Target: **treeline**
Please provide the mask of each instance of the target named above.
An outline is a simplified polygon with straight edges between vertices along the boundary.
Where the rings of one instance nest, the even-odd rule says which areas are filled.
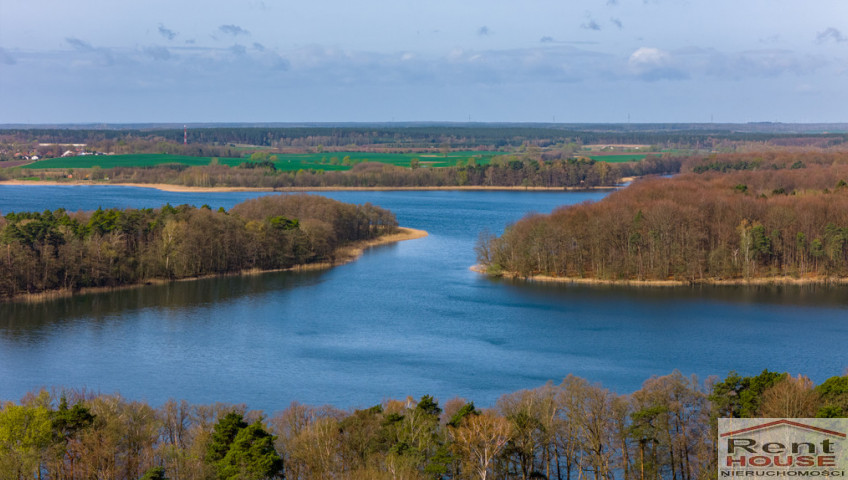
[[[77,179],[87,174],[94,180],[108,179],[111,183],[159,183],[203,187],[287,188],[340,187],[454,187],[473,186],[496,187],[543,187],[550,188],[571,187],[586,188],[617,185],[621,177],[628,176],[677,172],[681,164],[680,158],[656,157],[633,163],[610,164],[589,159],[555,158],[546,160],[514,156],[502,156],[485,165],[478,165],[472,160],[462,166],[433,168],[407,168],[376,162],[360,163],[345,171],[303,170],[293,171],[277,170],[272,162],[245,162],[237,167],[218,165],[201,166],[169,165],[142,168],[74,169]],[[60,180],[66,175],[66,171],[28,170],[7,171],[6,177],[34,175],[46,180]],[[0,180],[5,177],[0,171]]]
[[[596,203],[561,208],[550,215],[530,216],[510,226],[500,238],[483,238],[478,246],[479,261],[493,273],[508,272],[524,276],[535,275],[612,280],[674,280],[693,283],[720,280],[745,280],[761,277],[782,277],[823,279],[848,277],[848,153],[817,164],[812,157],[799,156],[787,161],[789,168],[733,171],[729,173],[682,174],[674,178],[638,181]]]
[[[196,186],[265,187],[277,188],[294,187],[376,187],[485,186],[496,187],[531,186],[550,187],[615,185],[620,177],[615,168],[607,164],[592,161],[574,160],[548,162],[496,159],[491,164],[437,168],[407,168],[375,162],[367,162],[356,165],[348,171],[322,171],[318,170],[276,171],[265,169],[231,168],[224,166],[194,167],[186,169],[175,176],[173,171],[165,168],[155,169],[116,169],[110,176],[111,181],[166,183],[176,182],[183,185]]]
[[[294,404],[269,418],[242,405],[196,405],[172,400],[157,408],[140,401],[82,391],[33,392],[17,404],[9,402],[0,405],[0,478],[17,480],[38,478],[46,480],[107,479],[236,480],[282,479],[290,480],[491,479],[699,480],[716,478],[716,419],[722,417],[843,417],[848,415],[848,376],[832,377],[816,387],[808,378],[767,371],[745,378],[733,372],[724,380],[710,379],[703,383],[678,373],[647,379],[640,390],[624,396],[571,375],[562,382],[503,395],[491,409],[480,409],[466,399],[454,398],[441,405],[431,396],[388,401],[359,411]]]
[[[318,262],[334,262],[339,248],[352,242],[369,239],[394,231],[398,223],[391,212],[369,204],[352,205],[317,196],[303,195],[278,195],[249,200],[235,206],[229,212],[185,205],[174,207],[167,205],[158,209],[100,209],[96,211],[71,213],[61,209],[55,211],[10,213],[0,219],[0,299],[60,289],[75,291],[87,287],[111,287],[143,283],[155,279],[175,279],[258,269],[263,270],[288,268],[297,265]]]
[[[55,158],[60,157],[68,150],[75,152],[80,151],[92,153],[135,154],[161,154],[180,155],[198,157],[225,157],[229,158],[242,156],[244,151],[228,145],[194,144],[186,144],[156,139],[134,138],[131,137],[115,141],[110,139],[89,139],[84,147],[77,147],[69,143],[34,144],[34,142],[26,143],[0,143],[0,162],[15,159],[14,154],[24,152],[28,154],[35,154],[42,158]]]
[[[825,166],[848,163],[848,152],[842,151],[833,151],[809,150],[798,152],[782,150],[762,151],[728,154],[715,154],[704,157],[695,156],[686,159],[681,166],[681,171],[685,172],[704,173],[710,171],[724,172],[745,170],[749,171],[764,170],[799,169],[814,165]]]
[[[332,148],[378,146],[385,148],[436,149],[444,145],[460,149],[501,149],[531,144],[543,147],[569,143],[588,144],[637,144],[710,148],[729,142],[763,142],[781,144],[806,144],[826,138],[826,145],[837,145],[846,142],[846,134],[828,134],[766,133],[733,131],[732,126],[674,125],[535,125],[531,124],[417,125],[394,126],[383,125],[284,127],[202,126],[188,129],[188,144],[225,145],[245,144],[278,148],[312,148],[323,146]],[[183,143],[184,133],[182,126],[175,128],[62,129],[58,128],[7,129],[0,130],[0,140],[22,143],[32,142],[69,144],[73,143],[104,144],[131,143],[138,140],[179,144]]]

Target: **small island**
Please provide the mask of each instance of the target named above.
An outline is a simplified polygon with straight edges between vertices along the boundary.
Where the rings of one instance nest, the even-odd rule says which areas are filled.
[[[242,202],[229,210],[166,205],[157,209],[99,209],[93,212],[68,212],[64,210],[10,213],[0,219],[0,300],[49,298],[95,289],[107,289],[216,275],[249,273],[280,270],[325,268],[352,260],[369,246],[425,236],[427,232],[399,227],[393,213],[371,204],[351,205],[315,195],[298,194],[268,196]]]

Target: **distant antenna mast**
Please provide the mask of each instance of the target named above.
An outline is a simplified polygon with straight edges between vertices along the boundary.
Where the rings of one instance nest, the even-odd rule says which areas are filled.
[[[187,127],[188,126],[184,125],[184,145],[187,145]]]

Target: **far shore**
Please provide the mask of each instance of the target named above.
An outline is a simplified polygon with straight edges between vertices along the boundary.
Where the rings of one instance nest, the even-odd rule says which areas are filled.
[[[16,180],[0,180],[0,185],[21,186],[73,186],[84,185],[123,186],[156,189],[171,192],[281,192],[336,191],[413,191],[446,190],[493,191],[564,191],[587,190],[608,190],[620,188],[622,185],[586,187],[552,187],[524,186],[434,186],[412,187],[345,187],[341,186],[315,187],[282,187],[278,188],[260,187],[200,187],[158,183],[118,183],[83,181],[66,181]],[[633,179],[631,178],[622,178],[622,184]]]
[[[285,269],[272,269],[266,270],[256,269],[176,279],[156,278],[147,279],[140,283],[108,287],[88,287],[77,290],[65,289],[59,289],[36,293],[23,294],[2,300],[0,302],[14,302],[33,303],[68,297],[81,294],[109,292],[138,288],[153,285],[160,285],[175,282],[192,281],[210,278],[232,276],[245,276],[276,272],[298,272],[324,270],[349,263],[357,259],[369,248],[429,236],[427,231],[403,227],[398,227],[397,232],[369,240],[364,240],[342,247],[335,252],[336,257],[334,262],[322,262],[296,265]]]
[[[778,276],[726,279],[701,279],[693,281],[673,280],[634,280],[628,279],[620,280],[574,277],[558,277],[546,275],[537,275],[523,276],[514,272],[507,272],[493,276],[530,282],[580,285],[607,286],[658,287],[705,286],[795,286],[818,285],[848,285],[848,277],[824,277],[820,276],[799,278],[784,276]],[[470,269],[480,274],[489,275],[484,265],[474,265]]]

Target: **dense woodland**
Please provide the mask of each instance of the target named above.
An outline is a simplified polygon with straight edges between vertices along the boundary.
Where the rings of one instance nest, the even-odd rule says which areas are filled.
[[[525,159],[498,158],[488,165],[464,165],[459,167],[425,168],[410,169],[382,163],[368,162],[355,165],[350,171],[277,171],[267,168],[232,168],[224,166],[190,167],[177,172],[167,167],[147,169],[112,169],[108,174],[112,182],[150,183],[176,183],[189,186],[269,187],[274,188],[299,187],[457,187],[468,186],[509,187],[519,186],[546,187],[583,187],[610,186],[619,183],[621,167],[591,160],[558,160],[549,162]]]
[[[0,129],[0,144],[30,145],[43,156],[52,151],[54,156],[61,155],[61,151],[45,144],[86,144],[90,150],[119,153],[166,153],[201,156],[238,156],[237,144],[273,148],[283,151],[314,151],[317,147],[329,150],[386,151],[436,151],[446,148],[470,150],[510,150],[527,144],[545,148],[559,145],[610,144],[638,144],[687,149],[722,149],[737,143],[756,143],[764,145],[833,147],[848,142],[848,135],[841,133],[803,133],[808,127],[801,126],[801,133],[780,132],[781,125],[759,128],[749,125],[675,125],[671,124],[615,125],[458,124],[454,125],[379,125],[258,127],[242,126],[201,126],[187,129],[188,145],[183,145],[184,133],[182,126],[169,128],[34,128]],[[4,151],[0,147],[0,161]]]
[[[171,184],[198,187],[290,188],[339,187],[349,188],[400,187],[404,188],[481,186],[486,187],[503,187],[586,188],[617,185],[621,177],[637,175],[679,172],[682,159],[669,156],[648,158],[640,162],[613,164],[582,158],[563,158],[562,153],[545,153],[537,152],[520,155],[505,155],[494,158],[490,164],[479,165],[471,158],[468,163],[451,167],[429,168],[407,168],[376,162],[360,163],[345,171],[303,170],[293,171],[277,170],[273,162],[255,162],[247,161],[236,167],[222,165],[188,166],[175,164],[143,168],[75,169],[74,173],[78,178],[87,175],[91,180],[118,183],[150,183]],[[66,180],[66,170],[17,170],[15,175],[0,173],[0,179],[38,176],[44,180]]]
[[[112,395],[78,391],[33,392],[18,402],[0,403],[0,479],[86,480],[90,479],[255,480],[266,479],[307,480],[346,479],[356,480],[423,479],[692,480],[716,478],[716,419],[720,417],[843,417],[848,415],[848,376],[832,377],[816,387],[808,378],[767,371],[746,378],[733,372],[724,380],[710,379],[703,383],[678,373],[647,379],[640,390],[623,396],[573,375],[559,383],[503,395],[491,409],[480,409],[465,399],[454,398],[442,404],[430,396],[386,401],[370,408],[351,410],[294,404],[270,417],[241,405],[192,405],[184,401],[169,401],[158,407]]]
[[[687,282],[707,282],[717,280],[744,280],[758,277],[827,278],[848,278],[848,153],[814,153],[806,154],[784,154],[719,155],[687,162],[682,169],[691,172],[670,178],[643,179],[599,202],[563,208],[548,215],[532,215],[510,226],[500,238],[483,238],[478,246],[479,260],[493,272],[620,280],[677,280]]]
[[[271,126],[201,126],[188,130],[188,144],[183,144],[184,129],[147,127],[127,128],[29,128],[0,130],[0,179],[38,177],[47,180],[68,178],[70,170],[38,171],[10,168],[28,162],[20,156],[36,154],[43,158],[61,156],[67,149],[122,154],[159,153],[203,157],[246,158],[243,165],[236,167],[217,165],[198,167],[171,165],[148,168],[74,169],[74,178],[88,178],[99,181],[149,183],[172,183],[190,186],[260,187],[264,188],[313,187],[454,187],[475,186],[498,187],[591,187],[615,185],[620,177],[678,172],[682,158],[707,152],[843,150],[848,137],[845,133],[810,133],[807,126],[795,133],[783,132],[790,125],[575,125],[513,124],[425,125],[403,125]],[[459,150],[496,150],[511,153],[488,165],[459,165],[455,167],[405,169],[386,165],[364,164],[346,172],[321,170],[277,171],[273,164],[247,161],[251,153],[258,154],[353,151],[444,154]],[[580,156],[585,146],[602,149],[610,144],[667,153],[650,155],[646,161],[624,164],[597,163]]]
[[[228,211],[183,205],[176,207],[168,205],[158,209],[100,209],[96,211],[71,213],[64,210],[10,213],[0,219],[0,299],[58,289],[75,290],[87,287],[111,287],[143,283],[155,279],[172,279],[255,270],[283,269],[302,264],[334,261],[339,248],[359,240],[366,240],[395,231],[397,223],[393,213],[372,205],[349,205],[319,196],[301,195],[277,195],[245,201]]]

